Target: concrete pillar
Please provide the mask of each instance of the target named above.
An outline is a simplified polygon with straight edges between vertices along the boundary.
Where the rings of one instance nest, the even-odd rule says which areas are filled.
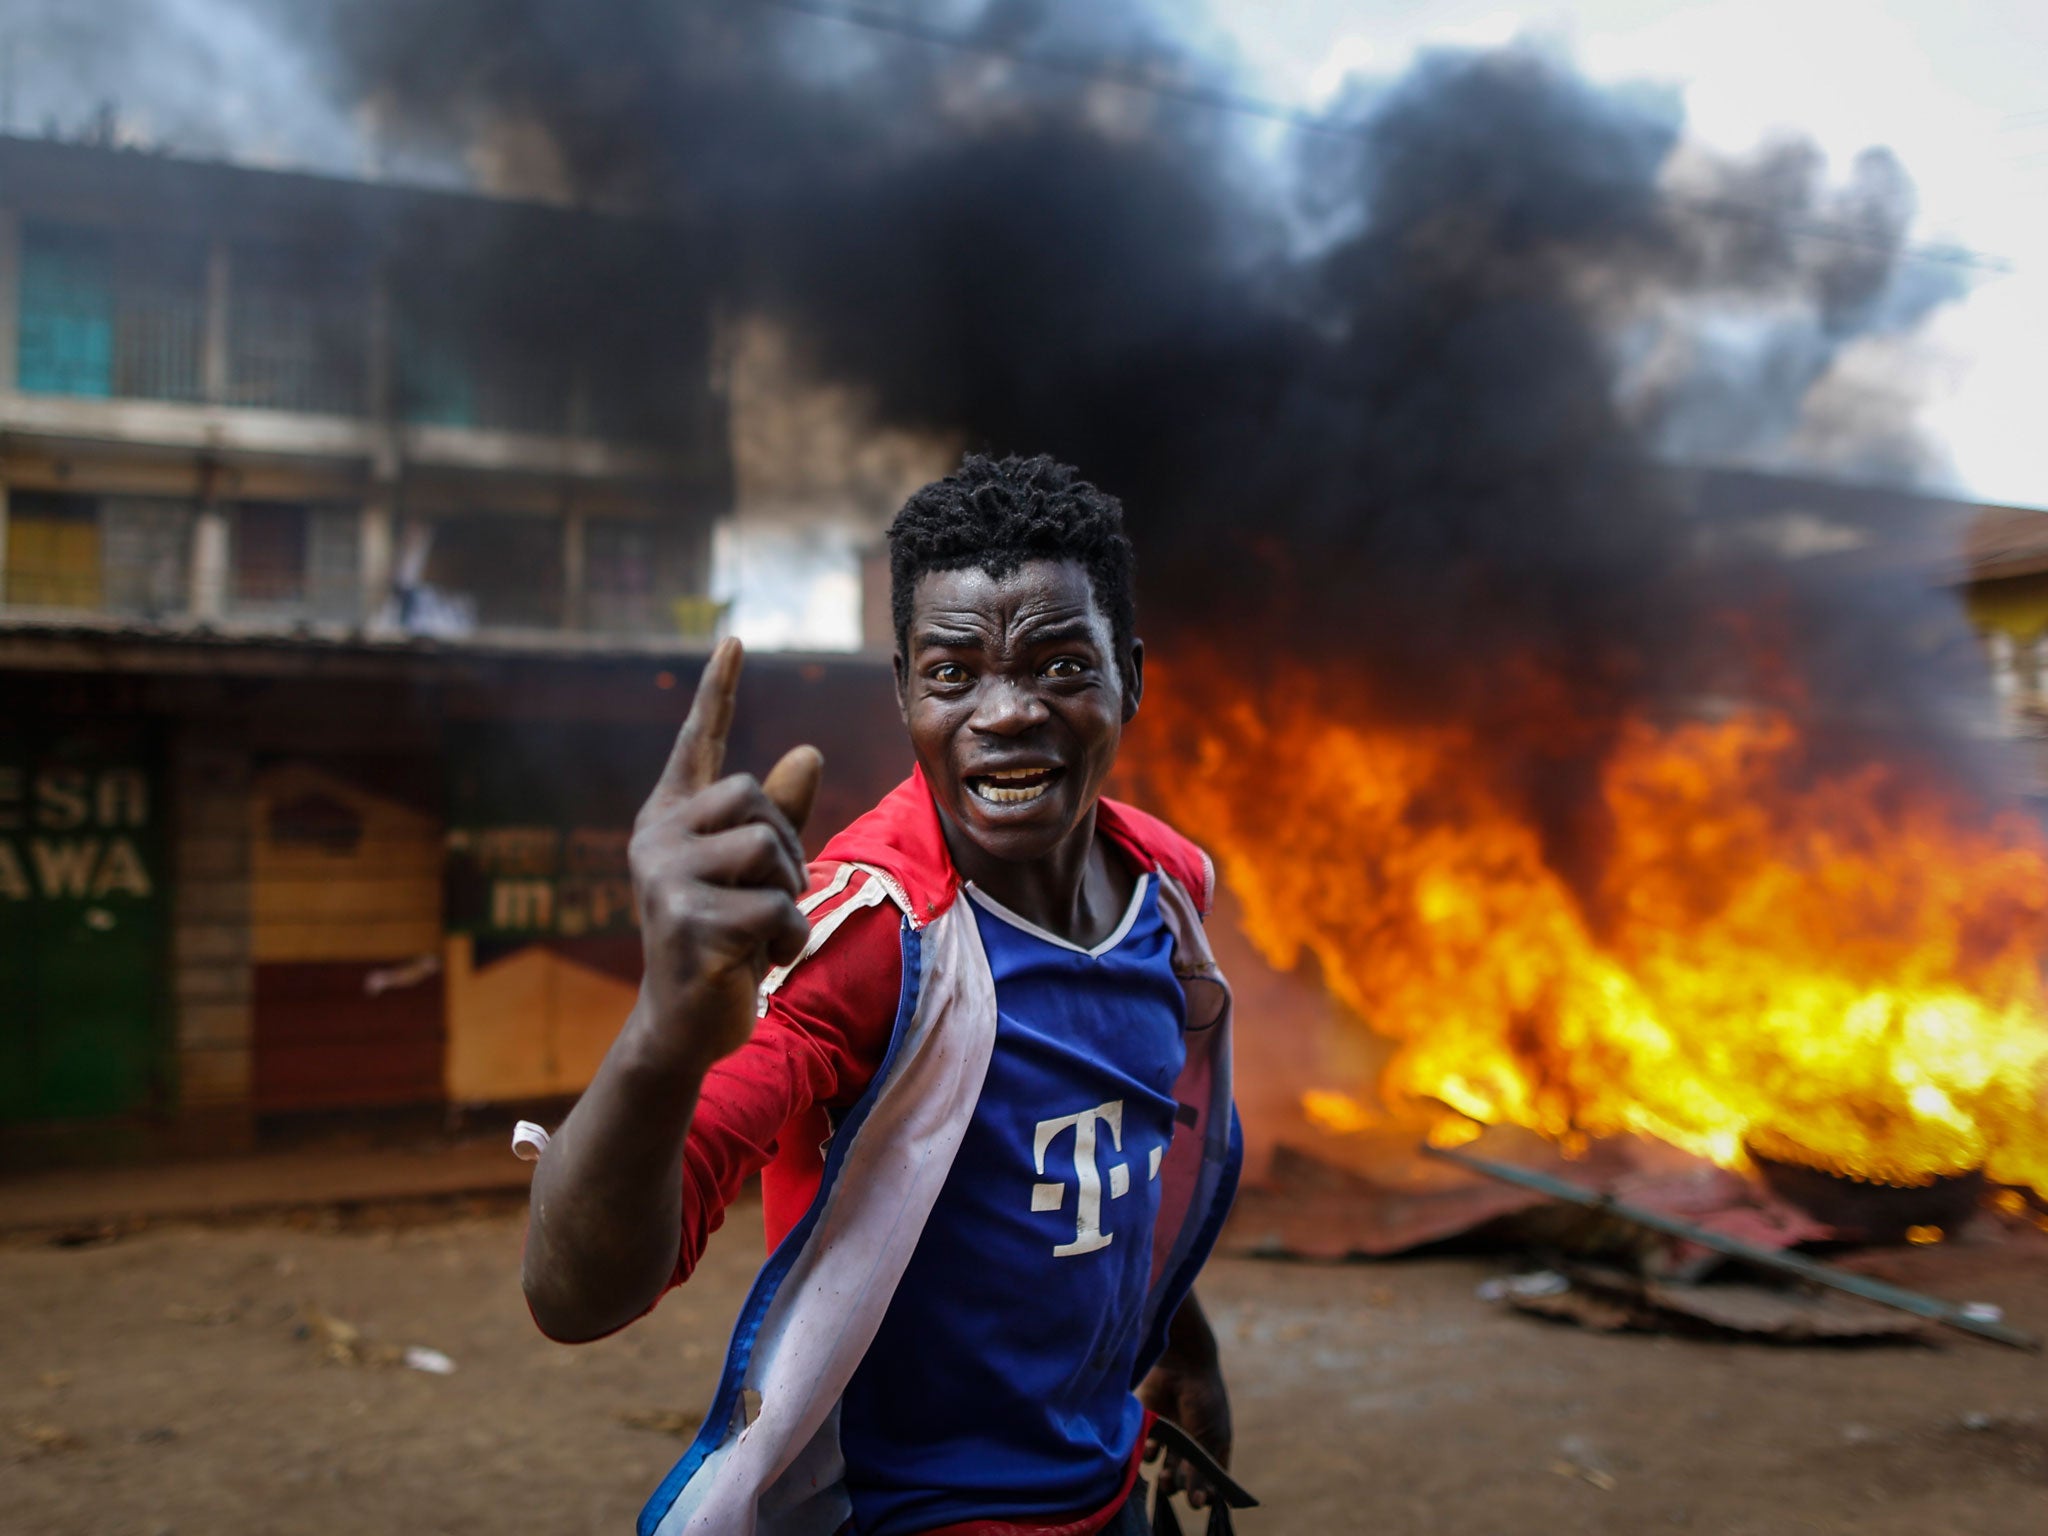
[[[17,383],[20,246],[20,222],[13,210],[0,208],[0,398],[14,393]]]
[[[247,1150],[253,1143],[253,1001],[250,758],[235,724],[225,719],[197,718],[181,722],[173,739],[170,765],[173,832],[174,901],[169,961],[173,998],[178,1088],[177,1115],[166,1135],[166,1151],[188,1154],[215,1154]]]
[[[230,392],[229,345],[229,299],[231,276],[230,248],[225,240],[216,237],[209,243],[206,270],[206,284],[200,364],[202,395],[207,402],[222,403],[228,400]]]
[[[361,508],[359,558],[360,587],[359,623],[366,629],[373,628],[390,594],[394,554],[394,519],[393,498],[389,486],[378,486]]]
[[[581,509],[571,508],[563,518],[562,568],[563,572],[563,601],[562,628],[579,631],[585,627],[586,543],[585,539],[586,517]]]
[[[226,512],[210,500],[200,511],[194,523],[190,573],[190,613],[194,619],[204,621],[219,620],[225,611],[229,568],[229,533]]]
[[[374,427],[370,467],[371,487],[360,513],[359,571],[361,586],[359,622],[365,631],[374,631],[392,593],[396,566],[396,512],[403,469],[403,448],[400,438],[393,310],[388,274],[380,268],[371,287],[369,324],[367,413]]]

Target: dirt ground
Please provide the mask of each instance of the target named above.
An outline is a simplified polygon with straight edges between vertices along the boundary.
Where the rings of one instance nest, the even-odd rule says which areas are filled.
[[[523,1218],[515,1204],[472,1203],[226,1226],[160,1225],[71,1247],[22,1237],[0,1247],[0,1530],[106,1536],[622,1532],[682,1446],[670,1422],[707,1401],[727,1326],[758,1256],[758,1213],[738,1210],[691,1286],[620,1337],[576,1349],[548,1344],[527,1320],[515,1278]],[[1238,1470],[1266,1505],[1240,1522],[1241,1532],[1472,1536],[1678,1531],[1748,1536],[1847,1531],[1882,1536],[2037,1536],[2048,1529],[2048,1367],[2041,1358],[1961,1338],[1932,1347],[1803,1348],[1586,1333],[1513,1315],[1475,1296],[1476,1284],[1508,1267],[1504,1258],[1444,1258],[1326,1267],[1227,1257],[1213,1263],[1201,1289],[1221,1335],[1238,1418]],[[1876,1266],[1891,1279],[2001,1305],[2019,1326],[2048,1330],[2048,1242],[1885,1254]],[[410,1369],[390,1358],[408,1344],[445,1352],[452,1375]]]

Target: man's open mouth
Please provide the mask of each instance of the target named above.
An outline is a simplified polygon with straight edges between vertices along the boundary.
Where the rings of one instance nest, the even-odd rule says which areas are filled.
[[[1054,767],[1011,770],[968,776],[965,782],[972,793],[986,802],[997,805],[1021,804],[1042,797],[1064,770]]]

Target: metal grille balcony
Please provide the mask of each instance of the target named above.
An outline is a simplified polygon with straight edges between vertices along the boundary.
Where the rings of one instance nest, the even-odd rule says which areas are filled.
[[[369,365],[369,282],[366,274],[344,265],[329,265],[311,253],[262,247],[237,247],[232,257],[228,325],[228,398],[233,404],[312,413],[358,415],[366,409]]]
[[[144,498],[15,493],[7,525],[6,600],[10,605],[83,610],[157,620],[183,611],[189,602],[189,566],[193,509],[189,502]]]
[[[196,240],[120,238],[98,231],[30,223],[22,235],[16,380],[25,392],[195,401],[200,398],[204,295],[204,251]]]

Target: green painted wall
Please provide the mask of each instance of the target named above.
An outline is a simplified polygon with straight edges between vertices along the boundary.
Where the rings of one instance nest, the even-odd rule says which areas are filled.
[[[169,898],[160,753],[152,732],[129,721],[15,721],[0,742],[0,1123],[116,1117],[161,1104],[169,1087],[166,989]]]

